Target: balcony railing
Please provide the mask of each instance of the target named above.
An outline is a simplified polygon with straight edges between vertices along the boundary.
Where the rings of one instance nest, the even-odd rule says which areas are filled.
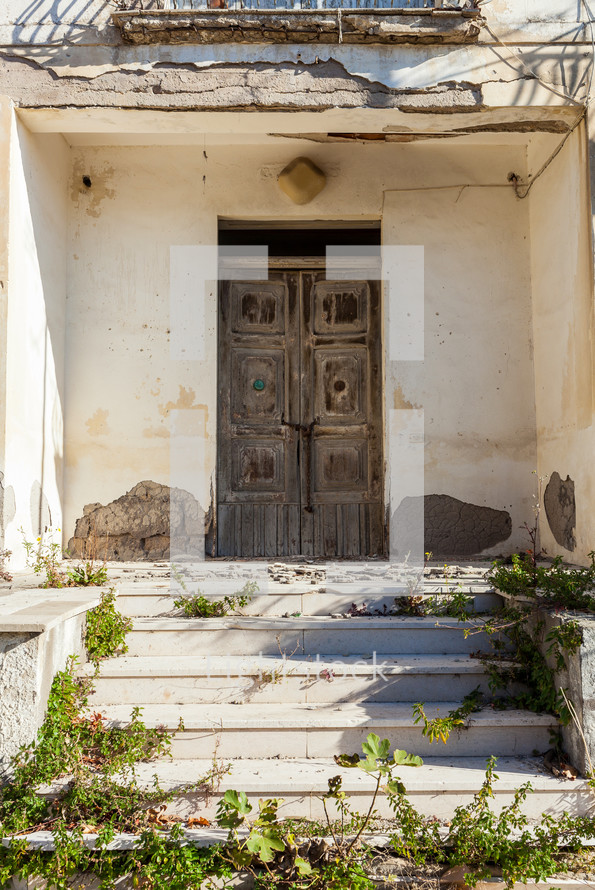
[[[381,44],[418,43],[455,44],[476,43],[481,29],[481,0],[119,0],[120,10],[111,14],[126,43],[261,43],[265,42]]]
[[[165,10],[197,10],[216,9],[272,10],[276,9],[288,11],[342,9],[397,9],[402,10],[441,9],[448,10],[477,9],[480,0],[429,0],[160,0],[159,7]]]

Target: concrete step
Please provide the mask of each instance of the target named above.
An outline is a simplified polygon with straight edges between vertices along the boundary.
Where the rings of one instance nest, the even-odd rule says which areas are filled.
[[[366,607],[370,612],[394,610],[396,601],[410,597],[412,592],[403,585],[378,584],[374,585],[353,582],[338,584],[326,584],[322,589],[302,584],[286,585],[271,583],[254,595],[252,601],[237,611],[245,615],[279,616],[295,614],[326,616],[347,611],[354,605],[358,608]],[[173,602],[183,596],[191,595],[161,580],[149,584],[141,578],[137,582],[117,583],[118,608],[126,617],[145,617],[164,616],[177,612]],[[429,578],[416,594],[435,599],[446,605],[452,592],[461,592],[470,597],[469,610],[481,613],[494,611],[502,607],[502,598],[484,581],[469,584],[437,583]],[[220,600],[226,595],[234,595],[239,589],[237,582],[208,580],[199,584],[199,592],[210,601]]]
[[[397,617],[333,619],[310,616],[287,618],[228,616],[224,618],[196,619],[174,618],[137,618],[127,638],[130,656],[213,655],[304,655],[325,657],[328,652],[341,656],[396,655],[413,653],[426,654],[459,654],[482,650],[489,651],[489,640],[481,629],[481,618],[476,623],[460,622],[456,619],[431,617],[421,618]],[[478,630],[465,638],[464,629]]]
[[[324,822],[324,811],[319,796],[328,790],[328,779],[340,774],[352,805],[358,812],[366,812],[370,804],[374,781],[360,770],[340,768],[329,756],[311,759],[285,760],[258,759],[233,761],[215,789],[207,793],[195,792],[177,796],[167,808],[185,818],[192,816],[214,817],[219,797],[228,789],[244,791],[256,810],[260,798],[283,797],[279,812],[282,818],[307,818]],[[530,818],[539,819],[545,813],[560,816],[567,812],[572,815],[587,814],[592,806],[592,793],[586,779],[563,782],[544,770],[541,759],[533,757],[500,757],[497,763],[492,808],[497,812],[512,802],[514,793],[524,782],[531,781],[532,789],[522,809]],[[485,774],[486,758],[437,756],[432,753],[419,768],[399,768],[395,772],[405,784],[410,802],[424,815],[449,820],[457,806],[469,803],[481,786]],[[164,790],[173,791],[208,774],[214,765],[211,760],[174,760],[138,764],[137,775],[141,785],[152,786],[155,774]],[[382,818],[394,816],[382,794],[375,807]]]
[[[385,702],[414,702],[430,698],[435,701],[460,699],[479,686],[484,693],[488,691],[486,675],[482,663],[466,655],[388,656],[365,658],[354,656],[342,658],[329,655],[316,659],[295,656],[289,660],[271,656],[231,656],[125,656],[104,661],[90,702],[97,706],[113,703],[141,704],[162,702],[179,704],[232,702],[297,703],[380,701]],[[82,675],[93,676],[93,665],[86,665],[81,671]]]
[[[444,745],[440,742],[431,743],[421,734],[421,726],[414,724],[412,703],[284,704],[221,704],[151,704],[144,707],[142,719],[149,727],[164,725],[174,731],[183,720],[183,728],[175,732],[172,744],[172,756],[182,759],[210,759],[214,756],[237,759],[329,757],[333,753],[358,751],[370,731],[390,740],[392,746],[425,756],[434,755]],[[550,731],[558,727],[554,717],[516,710],[496,711],[488,708],[473,714],[466,727],[451,733],[446,749],[451,756],[487,756],[495,752],[500,756],[524,756],[549,749]],[[102,708],[107,720],[117,726],[130,720],[131,705],[119,704]],[[460,706],[460,702],[426,702],[426,713],[429,718],[448,715],[449,711]]]

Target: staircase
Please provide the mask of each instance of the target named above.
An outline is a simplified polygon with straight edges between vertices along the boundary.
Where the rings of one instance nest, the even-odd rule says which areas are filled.
[[[465,728],[452,733],[447,744],[429,742],[413,719],[413,703],[424,702],[427,717],[444,716],[475,688],[488,690],[483,665],[471,653],[489,648],[483,631],[466,637],[457,619],[440,617],[386,617],[375,612],[393,608],[395,597],[410,596],[412,587],[377,563],[303,572],[247,563],[206,564],[199,586],[204,595],[215,600],[238,591],[245,581],[258,575],[261,593],[239,613],[222,618],[190,619],[176,615],[169,565],[109,565],[110,578],[118,592],[118,609],[134,619],[127,655],[103,661],[90,706],[115,724],[128,721],[132,708],[138,705],[147,726],[165,725],[174,732],[171,759],[140,765],[139,778],[150,784],[155,774],[168,790],[199,779],[217,763],[231,763],[231,772],[220,781],[219,793],[228,788],[245,791],[250,798],[283,797],[282,817],[323,818],[322,805],[316,796],[327,790],[327,779],[340,773],[355,806],[362,810],[370,804],[373,781],[358,770],[339,769],[332,755],[357,752],[370,731],[424,758],[424,767],[400,771],[412,801],[423,813],[448,819],[456,806],[469,800],[480,787],[488,755],[498,756],[496,794],[497,807],[509,803],[516,788],[529,779],[534,787],[525,809],[531,814],[587,811],[590,793],[585,781],[564,782],[545,772],[540,755],[549,748],[555,718],[518,710],[482,710],[473,714]],[[441,597],[457,589],[472,597],[477,612],[497,610],[502,602],[485,580],[485,563],[450,569],[448,578],[437,565],[429,568],[417,593]],[[180,794],[168,808],[182,816],[213,816],[218,795]],[[343,617],[354,603],[361,610],[372,615]],[[380,815],[391,815],[381,799],[378,805]]]

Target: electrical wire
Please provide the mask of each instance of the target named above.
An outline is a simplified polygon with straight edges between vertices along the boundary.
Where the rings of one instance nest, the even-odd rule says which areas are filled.
[[[582,4],[586,14],[591,38],[591,54],[589,79],[585,99],[581,101],[570,95],[558,89],[540,77],[537,73],[527,66],[522,58],[493,31],[484,18],[482,25],[496,42],[506,50],[510,57],[516,59],[520,64],[526,76],[536,80],[547,89],[570,102],[581,106],[581,110],[573,124],[558,145],[525,187],[521,194],[521,186],[516,178],[511,178],[511,183],[517,197],[521,200],[527,198],[535,182],[542,176],[565,146],[570,137],[585,118],[589,107],[594,98],[591,91],[595,72],[595,18],[589,4],[588,0],[582,0]],[[556,41],[548,41],[545,45],[556,45]]]
[[[498,44],[506,50],[510,57],[519,62],[525,75],[537,81],[547,89],[560,97],[577,105],[582,104],[581,101],[563,91],[558,89],[552,84],[540,77],[537,73],[527,66],[521,56],[517,53],[496,34],[485,20],[483,19],[482,26]],[[543,45],[555,45],[555,41],[549,41]],[[593,24],[591,21],[591,33],[593,30]],[[591,61],[591,71],[593,63]]]

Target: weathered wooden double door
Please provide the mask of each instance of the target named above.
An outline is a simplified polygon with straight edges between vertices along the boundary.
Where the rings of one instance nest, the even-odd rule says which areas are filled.
[[[362,558],[384,554],[381,416],[382,412],[380,300],[378,283],[364,280],[330,281],[320,270],[271,270],[268,281],[223,281],[219,290],[219,406],[217,548],[219,556],[262,557],[286,557],[290,556]]]

